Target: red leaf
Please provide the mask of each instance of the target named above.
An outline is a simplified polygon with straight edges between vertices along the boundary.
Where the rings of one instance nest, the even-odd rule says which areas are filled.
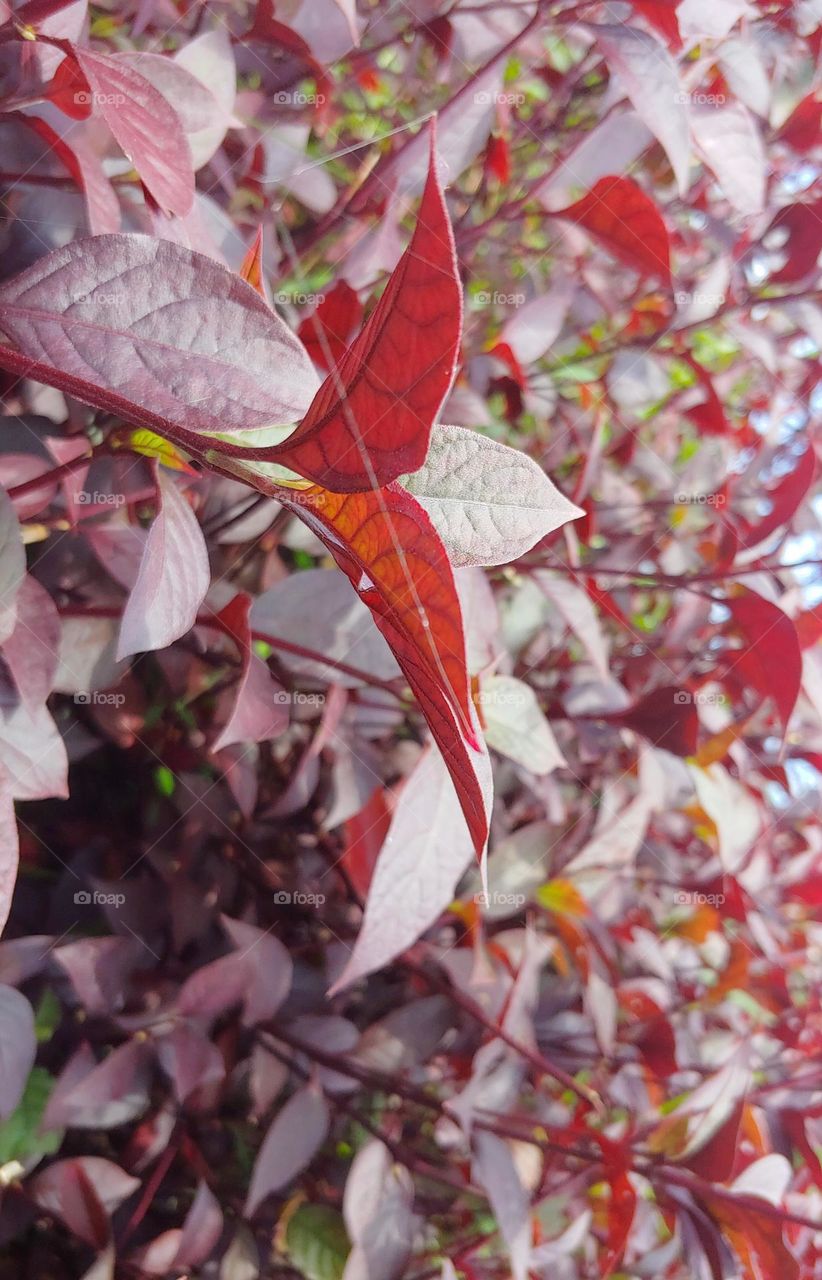
[[[600,1280],[606,1280],[618,1266],[623,1256],[634,1219],[637,1197],[627,1173],[623,1171],[617,1174],[611,1181],[611,1196],[608,1209],[607,1250],[601,1265]]]
[[[393,484],[382,491],[340,495],[315,488],[291,496],[287,490],[277,490],[278,499],[299,513],[321,538],[362,599],[371,609],[375,622],[390,645],[418,701],[454,782],[479,856],[487,839],[488,817],[472,759],[464,740],[479,750],[474,728],[460,606],[448,554],[426,513],[410,494]]]
[[[723,1236],[731,1246],[742,1266],[745,1280],[799,1280],[799,1265],[784,1243],[782,1233],[770,1218],[764,1218],[742,1200],[737,1205],[726,1199],[700,1192],[698,1198],[722,1231]]]
[[[367,895],[377,858],[388,834],[392,814],[387,806],[383,787],[377,787],[362,809],[346,821],[344,829],[345,835],[345,846],[340,863],[346,871],[355,889],[363,898]]]
[[[634,730],[657,746],[684,758],[696,754],[699,723],[697,712],[690,694],[673,686],[665,686],[650,691],[632,706],[623,711],[604,714],[600,718]]]
[[[645,276],[657,276],[671,286],[669,233],[656,205],[632,179],[608,175],[600,179],[588,193],[574,204],[549,215],[566,219],[583,227],[619,259]]]
[[[502,135],[495,134],[489,139],[486,156],[486,169],[488,173],[494,176],[501,186],[505,186],[510,182],[511,170],[510,154],[507,139]]]
[[[783,266],[769,277],[768,284],[793,284],[805,278],[814,270],[822,245],[822,199],[811,202],[788,205],[780,210],[765,232],[765,240],[774,231],[787,232],[787,239],[779,250],[788,256]]]
[[[804,154],[817,146],[822,138],[822,102],[812,93],[801,101],[783,125],[778,135],[779,140],[788,144],[794,150]]]
[[[740,1098],[728,1117],[720,1127],[700,1149],[681,1161],[682,1165],[701,1177],[718,1182],[723,1182],[730,1179],[735,1167],[740,1130],[745,1102],[744,1098]]]
[[[431,429],[453,378],[460,341],[462,304],[453,239],[444,199],[436,174],[433,127],[429,173],[413,237],[369,320],[340,363],[321,386],[300,426],[283,445],[265,452],[265,459],[281,462],[338,493],[378,487],[421,467],[428,449]]]
[[[299,327],[298,334],[315,365],[327,370],[341,362],[347,350],[352,333],[362,320],[363,308],[357,293],[342,279],[325,296],[312,315],[306,318]]]
[[[74,53],[81,72],[85,75],[91,90],[93,107],[98,108],[119,145],[135,166],[142,181],[161,208],[182,217],[191,211],[194,198],[194,173],[189,145],[178,114],[164,96],[143,76],[117,57],[77,48]]]
[[[671,0],[631,0],[633,8],[653,27],[663,36],[670,49],[676,51],[682,48],[682,40],[679,28],[676,11],[676,4]]]
[[[802,656],[794,623],[780,608],[751,591],[727,601],[732,615],[732,624],[740,632],[746,644],[733,663],[763,698],[772,697],[775,703],[785,730],[800,692],[802,670]]]
[[[740,549],[756,546],[782,525],[792,519],[813,483],[816,469],[816,460],[813,448],[807,448],[798,461],[795,468],[772,489],[764,494],[771,503],[771,511],[755,525],[745,522],[740,535]]]
[[[215,752],[235,743],[263,741],[279,735],[288,725],[287,696],[279,685],[275,683],[262,659],[253,651],[249,617],[251,597],[241,591],[217,616],[217,620],[236,643],[242,657],[242,670],[235,692],[233,705],[228,719],[212,747]]]
[[[70,53],[58,66],[52,80],[45,90],[46,96],[65,114],[74,119],[83,120],[88,118],[92,113],[90,84]]]

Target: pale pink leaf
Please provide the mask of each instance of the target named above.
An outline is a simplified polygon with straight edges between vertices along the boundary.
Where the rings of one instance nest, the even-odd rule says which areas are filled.
[[[539,466],[525,454],[478,433],[461,427],[437,424],[433,429],[428,453],[422,468],[403,478],[402,484],[423,505],[448,550],[452,565],[495,565],[511,562],[532,548],[538,540],[567,522],[585,514],[554,486]]]
[[[360,933],[346,968],[334,986],[335,991],[385,965],[409,947],[431,926],[454,898],[457,883],[471,858],[473,846],[450,776],[439,752],[432,747],[425,753],[403,786],[372,880]],[[492,779],[487,754],[475,754],[478,775],[489,811]]]
[[[640,117],[658,140],[666,152],[675,174],[680,195],[684,195],[689,185],[690,133],[685,103],[686,95],[682,94],[676,65],[664,44],[648,31],[626,25],[594,24],[587,28],[594,36],[609,66]]]
[[[136,653],[163,648],[187,633],[194,624],[198,610],[208,590],[210,579],[208,555],[203,535],[195,515],[178,486],[160,470],[158,476],[159,507],[147,539],[138,577],[123,614],[117,656],[118,660]]]

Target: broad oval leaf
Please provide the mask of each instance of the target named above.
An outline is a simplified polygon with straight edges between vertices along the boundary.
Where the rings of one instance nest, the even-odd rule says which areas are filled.
[[[585,514],[556,488],[536,463],[525,454],[469,429],[439,424],[434,428],[426,461],[420,469],[402,479],[402,486],[414,495],[428,513],[447,550],[451,563],[456,567],[467,565],[496,565],[511,562],[532,548],[541,538],[568,521]]]
[[[207,548],[196,516],[175,483],[158,471],[158,497],[160,506],[147,538],[138,576],[124,611],[117,654],[118,660],[136,653],[165,647],[188,632],[194,624],[198,609],[209,587],[210,575]]]
[[[198,433],[215,434],[296,421],[307,410],[318,379],[300,343],[249,284],[213,260],[172,242],[139,235],[108,235],[74,242],[48,255],[0,287],[0,329],[33,364],[26,371],[92,405],[196,447],[203,444]]]

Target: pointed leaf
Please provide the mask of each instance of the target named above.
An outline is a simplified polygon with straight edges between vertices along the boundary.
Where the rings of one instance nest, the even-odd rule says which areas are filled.
[[[358,295],[345,280],[340,280],[324,297],[314,312],[301,323],[298,334],[315,365],[326,370],[340,364],[349,346],[354,331],[362,322],[363,308]]]
[[[800,691],[802,678],[802,653],[794,622],[776,605],[751,590],[728,601],[732,623],[743,635],[743,648],[734,658],[731,669],[741,673],[745,680],[764,698],[773,698],[785,732]]]
[[[461,332],[462,300],[452,232],[436,169],[432,137],[429,173],[413,237],[365,327],[318,391],[303,422],[284,444],[266,455],[340,493],[379,487],[422,465],[427,453],[431,429],[454,376]]]
[[[232,744],[242,742],[260,742],[277,736],[287,728],[289,722],[288,695],[272,677],[265,663],[253,650],[249,620],[251,597],[240,592],[218,615],[218,619],[235,640],[240,651],[242,662],[242,669],[235,693],[230,716],[212,747],[213,752]]]
[[[427,516],[415,499],[395,484],[377,492],[340,495],[313,489],[293,499],[285,489],[278,493],[284,505],[291,506],[322,539],[372,613],[375,621],[392,649],[422,709],[453,778],[479,855],[485,846],[489,820],[477,772],[481,759],[465,662],[465,645],[459,601],[448,556]]]
[[[669,238],[667,229],[655,204],[631,178],[608,176],[599,179],[592,189],[573,205],[549,215],[564,218],[583,227],[619,259],[642,275],[658,277],[669,287],[671,283]]]
[[[508,1143],[494,1133],[478,1130],[474,1138],[476,1154],[475,1175],[488,1194],[489,1201],[511,1259],[511,1273],[514,1280],[527,1280],[531,1248],[531,1227],[529,1219],[529,1198],[522,1184]]]
[[[485,724],[485,735],[488,745],[538,776],[544,776],[566,763],[549,724],[540,707],[534,691],[525,683],[514,677],[502,675],[492,675],[481,682],[479,699]]]
[[[457,884],[471,857],[471,841],[444,762],[438,752],[432,749],[423,756],[403,787],[371,883],[362,926],[348,964],[335,985],[334,991],[384,966],[409,947],[430,927],[453,900]],[[483,785],[490,791],[491,777],[487,759],[480,757],[484,764]]]
[[[313,1084],[301,1089],[293,1095],[277,1115],[267,1133],[256,1159],[243,1213],[250,1218],[257,1208],[267,1196],[287,1186],[304,1170],[325,1140],[330,1124],[328,1104],[322,1092]]]
[[[511,562],[532,548],[536,542],[562,524],[585,514],[559,491],[529,456],[468,429],[438,424],[433,429],[429,451],[422,468],[403,478],[401,483],[425,508],[445,545],[452,565],[495,565]]]
[[[654,34],[623,24],[591,24],[588,29],[594,36],[605,58],[640,117],[658,140],[666,152],[676,177],[680,196],[684,196],[689,184],[690,133],[685,103],[686,95],[681,92],[676,64],[666,48]]]
[[[133,163],[145,185],[161,208],[182,217],[191,210],[194,198],[194,174],[190,149],[178,114],[162,94],[122,56],[102,54],[87,48],[75,48],[74,56],[90,87],[93,107],[99,110],[122,150]]]
[[[136,653],[165,647],[188,632],[194,624],[199,607],[209,587],[210,572],[205,542],[196,516],[175,483],[158,472],[158,493],[159,507],[147,538],[138,576],[123,614],[117,653],[118,660]]]

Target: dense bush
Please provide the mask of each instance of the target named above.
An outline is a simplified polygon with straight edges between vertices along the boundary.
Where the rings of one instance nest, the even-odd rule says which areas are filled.
[[[0,13],[0,390],[4,404],[0,451],[0,801],[0,1243],[2,1277],[148,1277],[545,1280],[806,1280],[821,1276],[822,602],[818,495],[822,108],[817,94],[820,29],[814,0],[635,0],[612,3],[302,0],[214,5],[30,0]]]

